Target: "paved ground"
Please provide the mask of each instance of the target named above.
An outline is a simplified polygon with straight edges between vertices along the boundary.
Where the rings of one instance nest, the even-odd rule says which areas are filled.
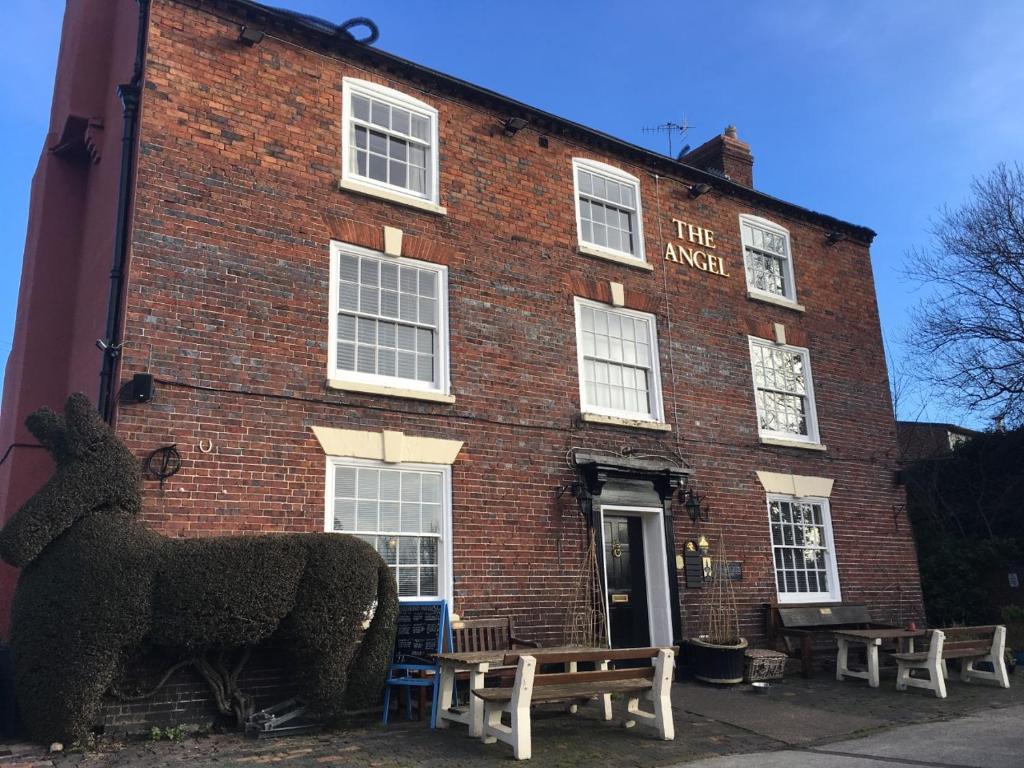
[[[899,727],[855,740],[842,741],[798,751],[784,750],[722,757],[685,763],[686,768],[819,768],[824,765],[833,768],[902,768],[906,766],[929,766],[933,768],[1020,768],[1024,763],[1024,706],[1019,705],[941,722]]]
[[[838,683],[823,674],[807,682],[796,676],[774,684],[768,695],[754,694],[748,687],[716,688],[689,683],[675,686],[673,697],[677,738],[672,742],[660,742],[647,731],[599,722],[589,706],[573,717],[556,711],[542,711],[535,717],[532,766],[617,768],[677,766],[683,763],[708,768],[834,766],[838,768],[917,766],[988,768],[1024,767],[1024,677],[1011,676],[1011,690],[951,681],[947,700],[938,700],[926,691],[895,692],[891,676],[875,691],[859,680]],[[407,766],[454,768],[511,766],[511,750],[502,744],[483,745],[459,727],[434,732],[419,722],[400,722],[387,727],[365,720],[333,733],[256,742],[233,734],[191,737],[180,743],[141,740],[100,743],[98,750],[49,755],[37,747],[20,744],[0,746],[0,768],[122,768],[148,768],[246,766],[329,766],[369,768],[400,768]]]

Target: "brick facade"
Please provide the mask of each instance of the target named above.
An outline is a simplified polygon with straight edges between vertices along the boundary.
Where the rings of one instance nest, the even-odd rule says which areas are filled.
[[[154,0],[151,10],[125,310],[121,380],[149,371],[158,383],[153,402],[119,405],[115,427],[140,457],[162,445],[177,444],[184,466],[162,489],[147,481],[144,519],[167,536],[324,530],[325,457],[311,426],[403,433],[465,442],[452,468],[454,609],[468,618],[511,613],[520,635],[548,643],[561,641],[567,601],[582,560],[587,527],[573,498],[555,492],[577,478],[565,459],[572,449],[683,458],[712,510],[710,523],[693,524],[675,500],[675,550],[703,533],[715,543],[725,536],[731,559],[743,563],[743,579],[736,583],[744,636],[764,639],[764,603],[776,600],[765,496],[756,471],[834,478],[831,511],[843,600],[867,602],[878,620],[923,619],[914,545],[893,477],[897,451],[869,254],[869,232],[723,182],[696,199],[687,190],[708,175],[585,132],[535,122],[509,137],[501,129],[513,106],[353,46],[330,45],[300,30],[274,27],[254,48],[236,43],[241,16],[234,2],[207,2],[201,10],[175,0]],[[339,391],[327,386],[329,250],[331,239],[381,250],[385,225],[403,230],[403,256],[448,267],[451,404]],[[357,77],[413,95],[439,111],[441,215],[340,189],[343,77]],[[612,281],[624,285],[624,305],[656,316],[666,432],[581,422],[573,298],[609,302]],[[780,322],[790,343],[809,348],[823,451],[764,445],[759,442],[747,335],[772,339]],[[649,271],[577,253],[572,158],[596,159],[639,177]],[[789,229],[801,312],[747,298],[738,219],[741,213],[761,216]],[[666,244],[677,241],[673,218],[711,229],[728,278],[663,259]],[[678,572],[684,635],[690,634],[702,592],[687,588]],[[839,227],[848,237],[830,245],[825,235]]]

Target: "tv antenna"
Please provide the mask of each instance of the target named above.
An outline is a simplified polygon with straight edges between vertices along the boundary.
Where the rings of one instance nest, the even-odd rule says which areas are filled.
[[[663,132],[667,134],[668,144],[668,156],[675,158],[676,156],[673,152],[673,134],[678,133],[681,138],[685,138],[691,126],[684,116],[681,123],[678,123],[670,121],[653,127],[644,127],[642,130],[647,133],[659,133]],[[689,145],[684,145],[679,154],[680,156],[686,153],[689,149]]]

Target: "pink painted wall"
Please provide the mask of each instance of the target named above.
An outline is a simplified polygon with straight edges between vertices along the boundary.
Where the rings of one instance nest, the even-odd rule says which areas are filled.
[[[112,259],[122,132],[122,112],[115,88],[131,79],[139,8],[135,0],[67,0],[50,120],[33,180],[15,333],[6,368],[0,420],[0,456],[13,443],[36,443],[23,425],[27,414],[43,405],[59,408],[70,391],[81,391],[96,399],[102,359],[94,341],[104,335],[110,267]],[[0,520],[6,521],[52,472],[50,457],[38,448],[16,448],[0,467]],[[89,121],[88,140],[94,144],[91,158],[85,151],[75,156],[58,156],[51,151],[62,143],[70,117]],[[7,634],[10,601],[18,573],[0,562],[0,633]]]

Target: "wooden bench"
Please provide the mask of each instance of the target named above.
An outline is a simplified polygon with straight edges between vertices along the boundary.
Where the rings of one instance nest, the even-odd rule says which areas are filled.
[[[674,727],[670,698],[674,656],[673,649],[653,648],[630,649],[584,650],[553,653],[514,653],[505,655],[503,665],[516,664],[516,674],[512,687],[475,689],[472,693],[484,703],[483,741],[489,744],[499,740],[511,744],[516,760],[530,759],[532,753],[530,707],[536,703],[586,701],[601,696],[603,720],[612,720],[611,694],[621,694],[625,705],[625,725],[640,724],[654,728],[663,740],[674,739]],[[634,668],[609,669],[609,662],[643,661],[654,659],[652,666]],[[542,664],[566,664],[571,671],[545,673],[538,670],[538,658]],[[642,696],[653,703],[653,711],[644,711],[638,706]],[[597,667],[592,671],[576,671],[576,665],[590,662]],[[503,725],[503,713],[509,713],[510,725]]]
[[[498,618],[478,619],[461,619],[452,622],[453,651],[457,653],[500,650],[513,650],[517,647],[538,647],[537,643],[516,637],[514,633],[512,617],[507,616]]]
[[[994,681],[1005,689],[1010,687],[1004,656],[1006,630],[1004,625],[991,626],[963,627],[933,630],[930,635],[928,652],[893,654],[898,668],[896,690],[904,691],[909,687],[919,687],[932,690],[938,698],[946,698],[945,680],[949,678],[947,660],[959,659],[961,663],[961,680],[967,682],[976,679]],[[979,662],[986,662],[992,665],[992,671],[978,670],[975,665]],[[928,678],[913,677],[913,670],[925,670]]]
[[[874,622],[866,605],[851,603],[832,603],[828,604],[767,604],[767,633],[769,640],[783,639],[787,653],[792,653],[794,644],[799,643],[803,677],[810,677],[813,669],[814,639],[823,636],[832,637],[832,633],[841,629],[893,628],[892,625]]]

